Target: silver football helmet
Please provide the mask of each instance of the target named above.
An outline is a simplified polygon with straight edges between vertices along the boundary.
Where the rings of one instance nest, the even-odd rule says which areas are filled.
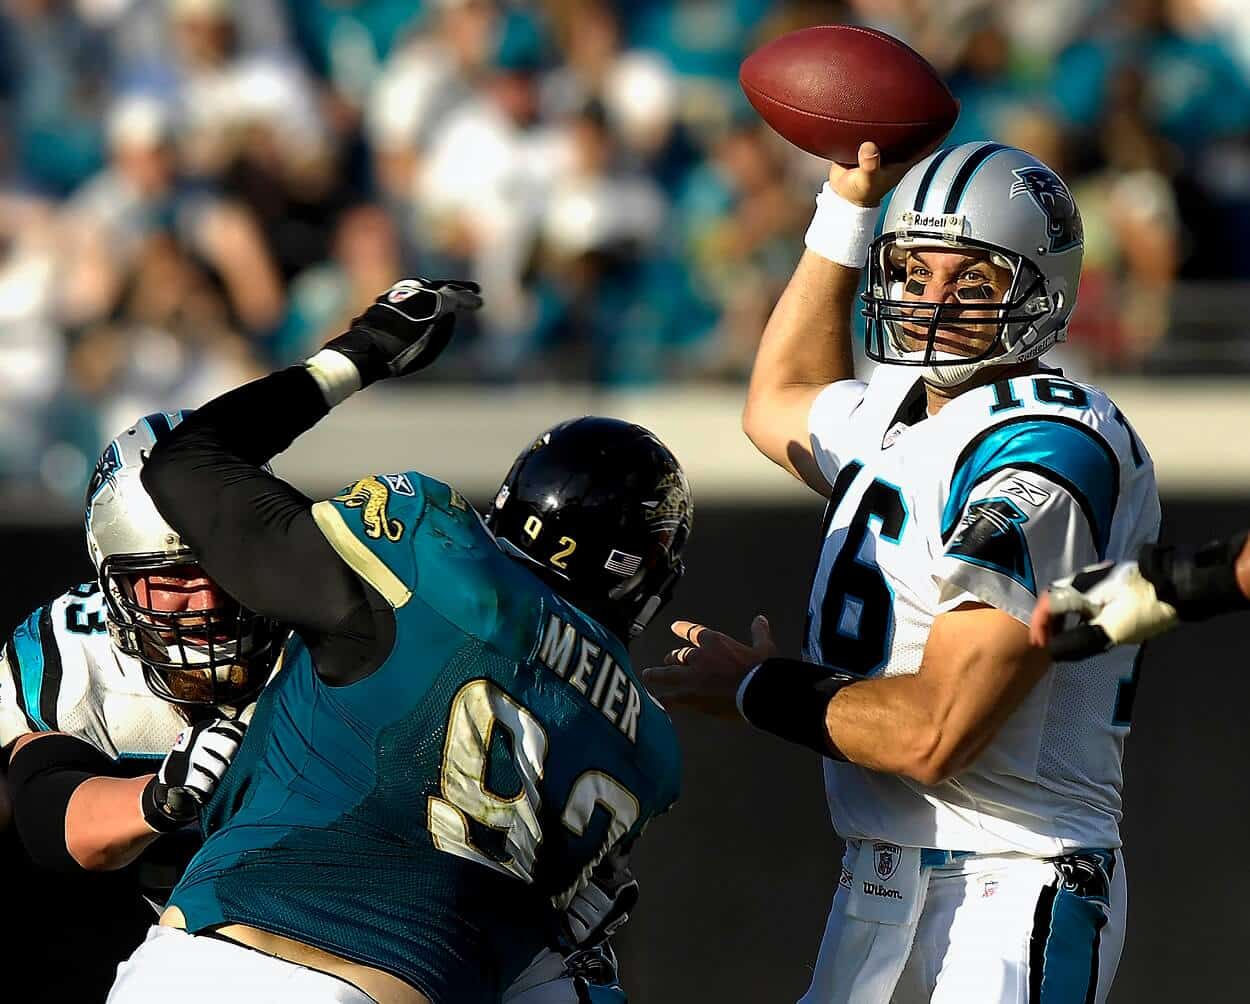
[[[869,249],[865,306],[867,355],[878,362],[921,367],[924,380],[940,386],[958,386],[984,367],[1009,365],[1036,358],[1064,337],[1076,301],[1083,251],[1083,231],[1079,211],[1069,189],[1055,172],[1025,151],[995,143],[975,142],[940,150],[912,167],[898,184],[882,221],[882,232]],[[1010,286],[1002,299],[948,302],[904,297],[906,259],[911,251],[925,248],[978,255],[1011,274]],[[961,321],[995,332],[986,347],[972,355],[941,350],[937,331]]]
[[[148,687],[159,697],[179,705],[241,705],[262,687],[277,655],[279,634],[277,625],[232,601],[206,609],[164,611],[142,602],[134,585],[141,576],[164,572],[184,578],[202,578],[197,558],[160,514],[140,481],[141,468],[157,441],[183,420],[186,411],[147,415],[108,444],[98,460],[87,490],[85,519],[88,548],[105,599],[107,627],[115,647],[140,661]]]

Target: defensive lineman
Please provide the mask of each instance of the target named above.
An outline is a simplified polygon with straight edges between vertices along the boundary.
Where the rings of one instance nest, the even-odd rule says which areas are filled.
[[[764,624],[755,625],[751,647],[693,624],[674,626],[690,642],[647,678],[666,701],[732,713],[735,697],[746,720],[823,753],[829,807],[847,853],[806,1004],[1075,1002],[1104,1001],[1118,961],[1125,925],[1125,876],[1120,852],[1121,752],[1129,728],[1135,649],[1127,648],[1048,672],[1046,656],[1029,645],[1027,625],[1040,586],[1091,561],[1130,556],[1158,533],[1159,508],[1151,459],[1119,410],[1103,393],[1041,366],[1037,357],[1063,336],[1076,299],[1082,252],[1081,220],[1067,186],[1050,169],[1022,151],[988,142],[935,152],[902,176],[876,240],[877,205],[904,169],[882,167],[876,146],[866,143],[853,170],[833,165],[807,239],[808,248],[765,331],[751,384],[743,426],[762,452],[828,498],[821,558],[811,595],[804,662],[773,658]],[[867,353],[881,363],[866,384],[853,378],[848,315],[867,258]]]
[[[307,362],[232,391],[202,408],[154,451],[143,478],[161,510],[233,595],[296,629],[225,782],[206,810],[207,840],[175,890],[161,924],[120,972],[110,1002],[322,1001],[459,1004],[500,1000],[540,1004],[622,999],[618,987],[598,986],[552,952],[598,942],[617,917],[630,886],[622,860],[650,818],[668,809],[677,795],[678,759],[672,724],[636,681],[625,646],[665,602],[680,576],[692,509],[685,477],[669,451],[644,429],[609,419],[579,419],[545,432],[516,460],[484,523],[455,489],[416,472],[363,476],[334,498],[314,503],[260,466],[361,386],[428,366],[449,340],[456,313],[480,305],[475,286],[405,280],[380,297],[348,331]]]

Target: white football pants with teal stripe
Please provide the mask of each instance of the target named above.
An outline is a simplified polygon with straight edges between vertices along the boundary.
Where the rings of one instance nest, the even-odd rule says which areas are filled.
[[[826,925],[811,987],[799,1004],[1103,1004],[1108,996],[1124,943],[1127,897],[1122,853],[1090,850],[1051,860],[1016,856],[969,856],[950,864],[922,869],[920,894],[924,897],[918,920],[912,925],[892,925],[859,920],[846,913],[853,862],[850,855]]]

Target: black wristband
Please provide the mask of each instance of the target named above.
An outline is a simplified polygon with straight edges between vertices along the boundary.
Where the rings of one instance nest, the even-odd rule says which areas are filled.
[[[1178,557],[1174,548],[1145,545],[1139,555],[1138,562],[1142,576],[1153,584],[1159,598],[1174,607],[1182,621],[1199,621],[1221,614],[1250,609],[1250,601],[1242,592],[1236,576],[1236,562],[1246,543],[1248,531],[1228,539],[1206,544],[1191,557]]]
[[[826,729],[826,714],[829,701],[840,689],[861,681],[854,677],[799,660],[783,658],[771,658],[763,662],[748,674],[739,690],[738,705],[743,717],[757,728],[836,760],[848,760],[832,742]]]

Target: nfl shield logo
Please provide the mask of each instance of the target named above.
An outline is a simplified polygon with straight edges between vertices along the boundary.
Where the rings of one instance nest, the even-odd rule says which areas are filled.
[[[898,845],[884,842],[875,842],[873,846],[874,862],[877,875],[881,881],[887,881],[894,873],[898,866],[901,849]]]

